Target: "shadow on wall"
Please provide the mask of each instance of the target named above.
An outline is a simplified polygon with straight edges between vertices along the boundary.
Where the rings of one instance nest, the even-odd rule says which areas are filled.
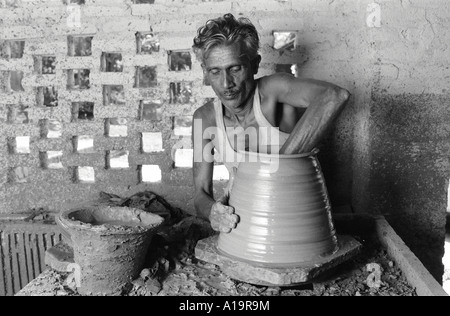
[[[444,246],[446,215],[448,204],[448,182],[450,149],[448,145],[450,109],[448,109],[449,97],[440,95],[389,95],[373,93],[372,97],[371,112],[371,142],[372,156],[370,186],[370,204],[372,213],[387,214],[391,224],[401,237],[428,269],[438,282],[442,282]]]

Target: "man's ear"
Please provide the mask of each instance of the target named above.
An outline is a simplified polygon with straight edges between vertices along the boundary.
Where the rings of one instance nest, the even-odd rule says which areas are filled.
[[[260,64],[262,59],[261,55],[258,55],[253,61],[252,63],[253,73],[255,75],[258,73]]]

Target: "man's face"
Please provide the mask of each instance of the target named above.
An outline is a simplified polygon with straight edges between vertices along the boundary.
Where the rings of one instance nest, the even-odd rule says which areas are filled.
[[[244,108],[254,89],[255,83],[254,76],[257,72],[259,62],[259,58],[251,62],[239,44],[228,45],[228,46],[223,45],[212,48],[204,63],[203,68],[205,77],[211,85],[214,91],[225,107],[237,114]]]

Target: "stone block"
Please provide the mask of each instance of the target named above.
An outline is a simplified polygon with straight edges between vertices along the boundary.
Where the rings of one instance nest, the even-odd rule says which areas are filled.
[[[265,266],[261,264],[240,261],[236,258],[232,258],[220,252],[217,248],[218,235],[199,241],[195,250],[195,256],[199,259],[219,266],[223,272],[233,279],[244,282],[264,286],[293,286],[311,282],[327,272],[358,254],[362,245],[352,237],[348,236],[338,236],[339,250],[332,255],[321,258],[313,262],[305,262],[294,266],[284,267],[277,267]]]
[[[45,264],[55,270],[61,272],[68,272],[69,265],[75,263],[74,259],[74,255],[73,248],[66,244],[62,242],[60,242],[53,247],[49,249],[45,252]]]

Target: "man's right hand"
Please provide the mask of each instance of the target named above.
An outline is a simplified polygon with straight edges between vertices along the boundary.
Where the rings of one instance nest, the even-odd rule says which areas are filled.
[[[239,221],[239,217],[235,213],[235,211],[233,207],[227,205],[228,203],[228,197],[224,196],[223,198],[213,204],[209,218],[211,226],[214,230],[223,233],[229,233],[236,228]]]

